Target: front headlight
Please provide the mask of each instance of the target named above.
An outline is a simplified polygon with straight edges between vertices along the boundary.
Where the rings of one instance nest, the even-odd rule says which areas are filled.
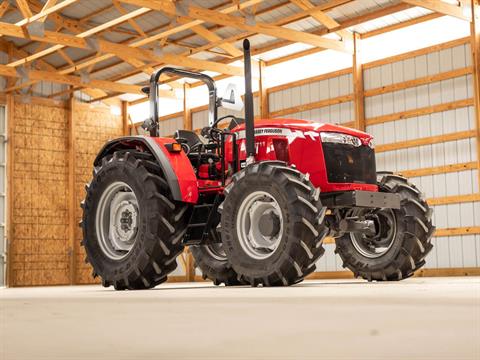
[[[375,143],[373,138],[371,138],[368,143],[368,145],[371,149],[375,149]]]
[[[321,141],[327,143],[335,143],[351,145],[357,147],[361,146],[362,143],[360,139],[354,136],[353,136],[346,134],[330,132],[321,132]]]

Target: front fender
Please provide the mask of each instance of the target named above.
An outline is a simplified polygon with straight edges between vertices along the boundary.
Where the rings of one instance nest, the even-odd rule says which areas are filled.
[[[152,154],[162,169],[163,173],[168,184],[174,200],[190,203],[196,203],[198,199],[198,194],[197,179],[192,166],[188,158],[184,152],[175,153],[169,152],[164,145],[176,141],[170,138],[153,137],[138,135],[136,136],[128,136],[115,139],[108,141],[100,151],[95,159],[94,164],[96,166],[100,164],[102,158],[117,151],[131,149],[148,152]]]

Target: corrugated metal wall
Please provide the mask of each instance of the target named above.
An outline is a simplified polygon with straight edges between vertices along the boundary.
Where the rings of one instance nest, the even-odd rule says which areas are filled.
[[[471,134],[461,139],[443,142],[443,138],[421,146],[410,143],[427,138],[432,139],[475,129],[475,112],[472,99],[473,95],[470,46],[466,40],[458,40],[438,47],[377,61],[364,66],[365,107],[367,131],[375,136],[377,146],[377,169],[413,174],[410,179],[419,186],[434,205],[434,220],[440,235],[433,239],[434,249],[428,256],[425,268],[461,268],[480,267],[480,234],[451,235],[451,230],[480,227],[480,201],[453,198],[479,193],[475,137]],[[330,123],[352,126],[355,119],[353,99],[353,79],[351,68],[267,89],[270,118],[299,118]],[[333,272],[343,270],[341,260],[334,252],[335,245],[327,242],[325,255],[317,263],[317,272]],[[180,113],[161,118],[161,135],[172,135],[175,130],[183,127],[183,115]],[[192,125],[197,131],[208,124],[208,111],[203,108],[192,109]],[[259,115],[259,96],[255,96],[255,114]],[[233,112],[219,108],[219,117]],[[440,76],[439,80],[426,79],[432,76]],[[180,266],[175,275],[181,275],[183,270]],[[418,169],[423,171],[422,176],[416,176]],[[456,169],[444,170],[451,165]],[[235,114],[243,117],[243,112]]]
[[[366,98],[366,117],[370,118],[384,115],[472,98],[473,94],[472,75],[465,75],[381,95]],[[469,43],[372,68],[365,70],[365,90],[371,89],[471,66],[471,55]],[[374,135],[378,145],[441,135],[475,129],[475,111],[473,105],[450,110],[367,126],[367,131]],[[379,170],[403,171],[411,169],[450,165],[476,161],[476,142],[474,138],[453,141],[384,152],[377,154],[377,165]],[[439,237],[433,238],[434,248],[427,258],[426,268],[473,267],[480,266],[480,235],[464,235],[460,236]],[[478,169],[417,177],[410,179],[425,192],[427,198],[433,198],[478,193]],[[434,206],[434,222],[438,229],[447,228],[480,226],[480,202],[467,202]]]
[[[353,93],[353,87],[352,74],[347,74],[292,87],[278,91],[269,92],[269,111],[272,113],[291,108],[324,100],[333,99],[345,95],[349,95]],[[298,112],[294,112],[274,117],[281,118],[297,118],[339,124],[343,124],[354,120],[354,109],[352,101],[347,101],[342,103],[324,106],[319,108]]]
[[[269,94],[270,112],[284,118],[300,118],[330,123],[345,124],[354,120],[353,102],[349,101],[314,108],[294,113],[294,107],[335,99],[353,93],[352,74],[344,74],[311,82],[300,81],[298,86],[282,86],[280,90],[270,89]],[[473,98],[472,74],[468,74],[448,79],[366,98],[365,107],[367,120],[393,114]],[[365,91],[404,82],[471,66],[471,55],[469,43],[432,52],[377,66],[366,66],[364,73]],[[389,120],[367,127],[367,132],[372,133],[378,145],[395,143],[475,129],[475,112],[473,106],[461,105],[451,109],[419,116],[409,115],[405,120],[400,113],[397,120]],[[476,145],[474,137],[465,139],[388,151],[382,151],[377,154],[377,169],[382,170],[401,171],[476,162]],[[428,255],[426,268],[456,268],[480,266],[480,235],[434,237],[434,250]],[[457,171],[411,178],[425,192],[427,199],[478,193],[478,169]],[[438,229],[480,226],[480,202],[462,202],[434,206],[434,220]],[[317,271],[343,271],[341,259],[334,253],[335,244],[325,244],[326,252],[317,265]]]

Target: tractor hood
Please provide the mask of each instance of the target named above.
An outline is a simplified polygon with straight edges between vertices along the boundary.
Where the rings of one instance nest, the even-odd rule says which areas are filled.
[[[363,144],[367,144],[373,137],[367,133],[343,126],[298,119],[263,119],[259,120],[255,120],[255,129],[288,129],[294,131],[300,131],[307,135],[309,133],[314,132],[312,133],[330,132],[341,133],[350,135],[360,138]],[[244,124],[240,124],[231,131],[243,133],[245,128]],[[256,131],[256,136],[263,135],[256,130]],[[265,132],[265,135],[273,135],[273,133],[269,133]]]

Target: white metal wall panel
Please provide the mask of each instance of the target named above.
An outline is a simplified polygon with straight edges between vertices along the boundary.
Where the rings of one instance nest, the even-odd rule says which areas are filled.
[[[326,100],[353,93],[352,74],[344,75],[282,90],[270,93],[269,100],[270,112],[273,112],[322,100]],[[278,118],[294,118],[338,124],[349,122],[354,120],[354,111],[353,102],[349,101],[344,103],[326,106],[319,108],[306,111],[280,116]]]
[[[345,102],[345,103],[327,106],[320,108],[305,111],[286,115],[277,117],[278,118],[284,118],[301,119],[325,123],[338,124],[342,124],[350,122],[354,120],[354,109],[353,102]]]
[[[192,124],[194,130],[198,129],[202,129],[204,127],[208,125],[208,110],[203,110],[201,111],[192,111]],[[227,109],[220,107],[218,110],[218,118],[227,115],[233,115],[244,119],[244,110],[240,111],[235,111]],[[259,116],[259,100],[258,96],[254,96],[254,116]]]
[[[333,98],[350,94],[353,92],[352,74],[348,74],[344,75],[328,79],[318,81],[270,93],[269,96],[269,100],[270,112],[274,112],[296,106]]]
[[[366,98],[366,117],[370,118],[454,101],[472,98],[473,94],[472,75],[467,75],[455,78],[372,97]],[[467,44],[365,70],[365,88],[370,89],[471,66],[470,46]],[[374,136],[377,144],[385,144],[475,129],[475,114],[472,106],[370,126],[366,130]],[[377,158],[377,169],[382,170],[399,171],[476,161],[476,140],[468,139],[378,153]],[[434,248],[427,258],[427,267],[434,268],[480,266],[480,235],[433,238]],[[479,191],[478,176],[477,169],[458,172],[419,177],[410,179],[425,193],[427,198],[472,194]],[[480,226],[480,202],[466,203],[434,206],[433,220],[437,228]]]
[[[184,128],[183,127],[183,116],[179,116],[179,117],[172,118],[167,120],[160,121],[160,136],[172,136],[176,130]]]

